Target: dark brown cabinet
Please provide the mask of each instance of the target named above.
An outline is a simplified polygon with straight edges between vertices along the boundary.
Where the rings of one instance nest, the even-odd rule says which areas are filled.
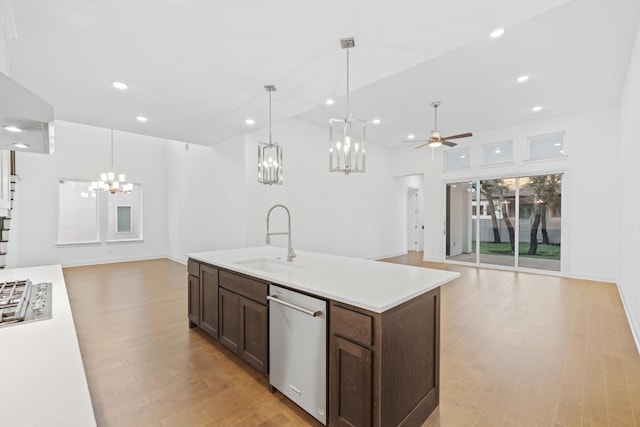
[[[331,361],[332,360],[330,376],[331,380],[331,394],[330,409],[331,425],[350,426],[370,426],[372,414],[372,350],[335,336],[332,339]]]
[[[200,264],[200,271],[200,327],[206,332],[214,338],[218,338],[218,296],[219,270],[204,264]]]
[[[238,352],[240,337],[240,302],[239,304],[240,296],[223,288],[220,288],[219,293],[220,328],[220,342],[236,353]]]
[[[268,373],[268,311],[267,304],[268,284],[264,282],[189,259],[188,264],[188,315],[190,327],[198,326],[262,373]]]
[[[189,260],[188,263],[188,311],[189,327],[192,328],[200,324],[200,294],[199,263]]]
[[[268,315],[267,306],[253,301],[244,297],[240,297],[239,301],[240,307],[240,342],[239,353],[242,358],[261,372],[268,373],[267,361],[268,357]]]
[[[331,426],[420,426],[439,404],[439,349],[440,287],[382,313],[376,313],[333,301],[330,303],[329,414]]]
[[[268,317],[267,302],[268,284],[237,274],[222,270],[220,271],[219,296],[220,341],[231,350],[238,354],[241,358],[261,372],[266,374],[268,370]]]
[[[188,260],[188,309],[189,327],[193,327],[198,326],[214,338],[218,339],[218,269],[192,260]]]

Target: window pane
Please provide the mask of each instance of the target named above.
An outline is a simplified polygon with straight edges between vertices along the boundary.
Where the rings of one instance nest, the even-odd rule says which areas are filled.
[[[132,213],[131,206],[116,206],[116,233],[130,233],[132,230]]]
[[[564,156],[564,132],[552,134],[531,137],[529,138],[530,158],[531,160],[551,158]]]
[[[58,227],[58,244],[94,243],[99,241],[98,210],[97,193],[89,190],[90,182],[79,180],[59,180]]]
[[[561,190],[562,174],[552,174],[520,178],[520,210],[521,214],[520,231],[519,266],[522,267],[556,271],[560,271],[561,215]],[[523,208],[530,213],[526,220],[522,216]]]
[[[470,151],[468,147],[465,148],[445,151],[444,154],[444,170],[467,168],[471,167],[470,166]]]
[[[512,141],[501,141],[503,142],[498,142],[484,145],[485,160],[485,164],[497,164],[502,163],[509,162],[513,161],[513,147]]]
[[[108,219],[107,242],[139,240],[143,240],[143,226],[142,221],[143,217],[142,192],[142,188],[140,184],[133,184],[133,190],[129,193],[123,193],[119,192],[114,194],[108,193]]]
[[[509,266],[515,266],[514,248],[515,244],[515,178],[480,180],[480,204],[485,206],[486,214],[479,219],[480,236],[479,241],[480,263]]]

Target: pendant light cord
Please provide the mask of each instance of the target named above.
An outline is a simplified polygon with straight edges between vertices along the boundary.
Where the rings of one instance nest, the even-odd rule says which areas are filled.
[[[112,128],[111,130],[111,167],[110,172],[113,172],[114,170],[114,140],[113,135],[114,137],[114,132]]]
[[[346,85],[347,89],[346,106],[346,117],[350,119],[350,107],[349,86],[349,50],[347,47],[346,51],[347,71],[347,80]]]
[[[272,124],[271,105],[271,94],[272,90],[270,89],[268,90],[269,94],[269,145],[272,145]]]

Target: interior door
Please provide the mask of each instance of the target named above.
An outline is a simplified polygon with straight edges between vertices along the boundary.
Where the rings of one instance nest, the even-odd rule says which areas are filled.
[[[419,212],[418,189],[414,188],[408,188],[407,213],[407,249],[413,251],[418,251],[420,248],[420,233],[421,229],[420,224]]]

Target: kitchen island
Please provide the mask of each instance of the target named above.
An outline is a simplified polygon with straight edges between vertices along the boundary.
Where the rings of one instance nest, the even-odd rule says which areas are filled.
[[[0,327],[0,365],[2,369],[0,400],[4,420],[13,427],[52,426],[95,426],[96,422],[80,352],[62,270],[60,265],[0,270],[0,282],[30,279],[33,283],[51,282],[52,317],[49,319]]]
[[[286,262],[286,249],[269,246],[189,254],[189,326],[199,326],[213,337],[237,352],[239,356],[267,375],[269,363],[266,356],[268,344],[267,328],[267,288],[270,283],[326,300],[329,308],[328,317],[328,425],[379,426],[419,426],[439,404],[439,372],[440,286],[458,277],[459,273],[302,251],[292,262]],[[242,317],[243,305],[249,308],[250,315],[230,327],[227,315]],[[232,309],[225,303],[232,297],[239,297],[241,307]]]

